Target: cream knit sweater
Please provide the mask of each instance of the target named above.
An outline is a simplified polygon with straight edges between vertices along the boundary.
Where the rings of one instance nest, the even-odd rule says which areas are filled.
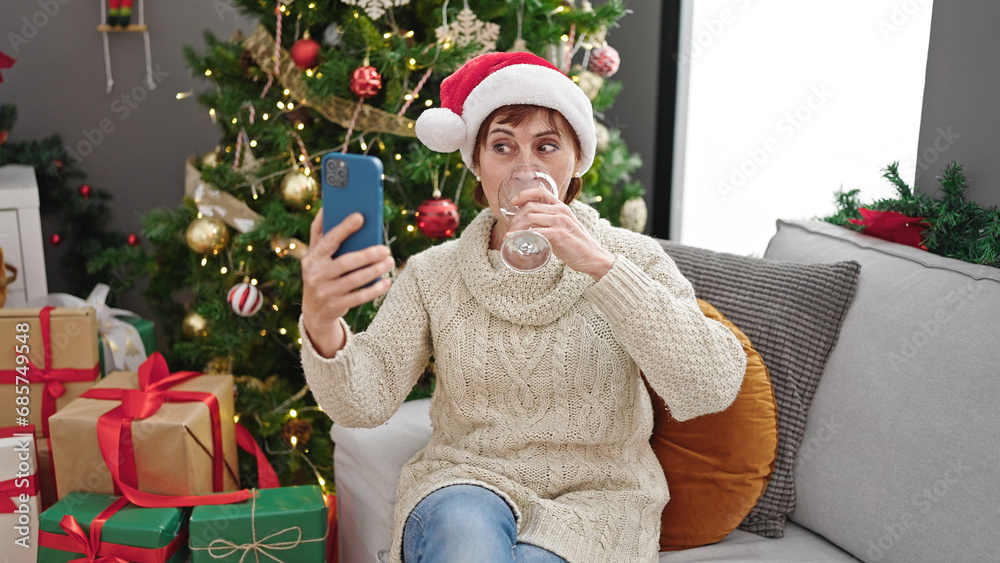
[[[690,286],[655,240],[610,225],[584,204],[574,202],[570,207],[595,239],[617,257],[614,266],[598,283],[555,258],[541,271],[526,275],[508,271],[488,245],[494,219],[486,208],[458,238],[411,257],[370,326],[365,332],[348,336],[346,347],[330,360],[320,357],[303,332],[302,365],[315,398],[337,424],[352,427],[375,427],[393,415],[423,371],[429,356],[434,356],[438,383],[429,411],[434,430],[428,445],[404,466],[397,491],[391,561],[400,562],[403,526],[409,513],[425,496],[442,487],[460,483],[481,485],[504,497],[516,516],[519,541],[541,546],[574,563],[656,562],[661,513],[669,497],[664,475],[648,442],[652,426],[652,403],[640,377],[640,369],[679,421],[728,408],[741,386],[746,358],[739,342],[726,327],[703,317]]]

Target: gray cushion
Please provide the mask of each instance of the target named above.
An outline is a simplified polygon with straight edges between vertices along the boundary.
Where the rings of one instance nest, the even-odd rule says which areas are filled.
[[[709,545],[681,551],[663,552],[659,555],[658,563],[690,563],[721,562],[760,563],[827,563],[854,562],[859,561],[849,554],[820,536],[789,521],[785,526],[783,539],[775,540],[737,529],[720,542]]]
[[[747,335],[763,359],[770,373],[779,413],[779,445],[774,471],[765,493],[741,524],[741,529],[769,537],[781,537],[787,515],[794,509],[796,489],[793,477],[793,461],[800,444],[810,404],[828,356],[836,341],[842,319],[851,301],[860,267],[855,261],[824,264],[801,264],[725,254],[664,241],[662,245],[694,288],[696,295],[712,304]]]
[[[803,443],[796,460],[797,509],[790,518],[868,561],[995,561],[1000,553],[998,486],[1000,482],[1000,409],[1000,373],[997,350],[1000,333],[1000,270],[940,257],[918,249],[890,243],[835,226],[817,222],[780,222],[767,251],[767,258],[802,261],[854,260],[863,264],[854,301],[844,320],[838,344],[830,356],[810,412]]]

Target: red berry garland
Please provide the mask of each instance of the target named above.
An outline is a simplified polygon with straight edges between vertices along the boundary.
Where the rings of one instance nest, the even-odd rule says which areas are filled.
[[[366,99],[373,97],[377,94],[382,85],[381,76],[373,66],[361,66],[354,70],[351,76],[350,88],[353,93],[361,98]]]
[[[417,224],[422,233],[431,238],[448,238],[453,236],[460,223],[460,218],[457,206],[453,201],[447,198],[432,198],[425,201],[418,206],[416,214]]]
[[[91,185],[85,184],[79,187],[79,193],[84,200],[89,200],[91,195],[92,191]]]

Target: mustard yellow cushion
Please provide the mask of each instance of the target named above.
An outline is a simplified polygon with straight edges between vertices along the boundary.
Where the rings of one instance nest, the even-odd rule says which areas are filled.
[[[733,332],[741,342],[748,358],[746,374],[738,397],[727,410],[682,422],[672,419],[663,400],[650,389],[654,410],[654,426],[651,444],[665,473],[671,497],[663,513],[660,541],[660,551],[685,549],[717,542],[739,526],[764,492],[774,467],[778,443],[777,408],[767,368],[747,337],[708,302],[698,300],[699,305],[706,316],[722,323]]]

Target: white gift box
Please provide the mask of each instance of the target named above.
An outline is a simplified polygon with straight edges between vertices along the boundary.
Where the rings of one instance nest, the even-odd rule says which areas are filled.
[[[6,563],[35,563],[37,556],[38,526],[38,517],[40,509],[36,479],[36,460],[34,432],[31,427],[15,428],[0,428],[0,553],[4,554]]]

